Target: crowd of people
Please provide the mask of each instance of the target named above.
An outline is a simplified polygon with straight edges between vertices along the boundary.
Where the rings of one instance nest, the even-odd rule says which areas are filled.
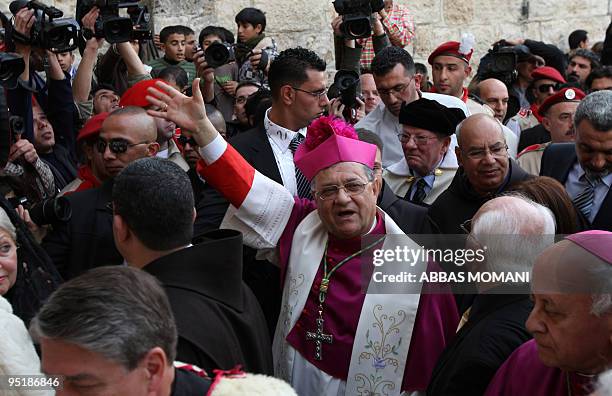
[[[473,58],[475,41],[491,39],[465,34],[431,48],[426,64],[416,63],[404,48],[416,38],[414,18],[408,7],[386,0],[381,9],[368,16],[370,33],[356,34],[347,15],[337,15],[330,23],[334,36],[336,77],[331,79],[323,57],[304,47],[280,48],[267,33],[265,12],[251,6],[237,13],[233,27],[206,26],[199,32],[182,25],[165,26],[158,35],[109,44],[98,34],[103,10],[92,6],[80,20],[80,63],[73,52],[53,52],[28,42],[40,15],[33,7],[11,8],[13,19],[0,16],[5,32],[3,50],[24,62],[13,84],[4,80],[0,104],[0,187],[0,328],[0,394],[37,395],[488,395],[612,395],[612,301],[612,22],[603,41],[590,45],[588,31],[576,30],[568,34],[569,52],[530,38],[499,39],[482,59]],[[17,378],[44,375],[60,382],[21,389]],[[410,263],[377,253],[418,251]],[[529,275],[523,281],[495,276],[489,281],[483,274],[520,274]],[[482,253],[482,259],[454,256],[458,251]]]

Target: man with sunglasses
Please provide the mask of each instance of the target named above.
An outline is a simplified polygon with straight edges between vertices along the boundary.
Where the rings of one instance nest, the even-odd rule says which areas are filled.
[[[392,46],[383,49],[375,55],[371,65],[375,83],[381,100],[377,107],[356,124],[354,128],[362,128],[372,131],[382,139],[385,149],[383,153],[383,168],[386,168],[400,161],[404,156],[402,146],[397,136],[403,131],[398,118],[403,103],[410,103],[422,97],[436,101],[447,107],[459,108],[467,112],[467,107],[461,100],[453,96],[433,93],[421,93],[419,89],[422,75],[416,73],[414,61],[409,53],[404,49]]]
[[[91,268],[103,265],[117,265],[122,263],[123,259],[117,250],[113,239],[111,195],[114,177],[128,164],[140,158],[155,156],[160,147],[156,140],[157,133],[154,119],[139,107],[126,107],[113,111],[103,122],[99,137],[94,146],[94,150],[101,154],[104,169],[110,178],[99,187],[67,195],[72,211],[72,217],[66,222],[55,224],[53,230],[47,235],[42,244],[64,279],[68,280]]]
[[[509,156],[507,146],[501,124],[494,118],[485,114],[476,114],[467,118],[458,125],[456,134],[458,145],[455,150],[459,167],[448,189],[439,196],[429,209],[429,215],[438,231],[443,234],[462,234],[461,224],[468,219],[472,218],[482,204],[504,191],[517,182],[533,177],[520,168]]]
[[[533,99],[529,109],[522,109],[514,118],[519,124],[521,131],[518,148],[519,152],[532,145],[543,143],[550,141],[550,135],[541,124],[543,116],[539,111],[539,107],[543,104],[546,99],[555,94],[566,81],[564,77],[554,67],[544,66],[536,69],[532,72],[531,76],[533,80],[530,86]]]
[[[564,88],[544,101],[538,110],[542,116],[542,126],[549,134],[551,141],[545,143],[537,144],[528,147],[520,153],[517,161],[520,166],[529,173],[535,175],[539,175],[542,156],[545,149],[552,143],[574,142],[575,138],[575,130],[573,119],[580,101],[586,96],[579,88]]]

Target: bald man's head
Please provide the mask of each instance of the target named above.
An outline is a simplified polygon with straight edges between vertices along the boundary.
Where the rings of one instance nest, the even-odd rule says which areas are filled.
[[[156,141],[157,137],[157,127],[154,118],[148,115],[143,108],[129,106],[114,111],[104,121],[97,146],[99,153],[103,155],[104,166],[111,177],[115,176],[128,164],[137,159],[154,156],[159,150],[159,145]]]
[[[497,191],[504,182],[509,170],[509,157],[501,123],[496,119],[488,115],[480,113],[470,116],[460,123],[457,128],[457,136],[458,146],[455,150],[458,161],[469,181],[471,187],[475,193],[481,196],[486,196]]]
[[[501,122],[503,122],[507,112],[509,97],[508,90],[505,84],[499,80],[493,78],[489,78],[479,83],[477,87],[479,93],[479,97],[494,111],[495,117],[497,119]]]

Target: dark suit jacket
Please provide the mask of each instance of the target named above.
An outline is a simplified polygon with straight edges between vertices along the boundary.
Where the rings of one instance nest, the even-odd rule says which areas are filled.
[[[64,279],[68,280],[82,273],[91,268],[108,265],[118,265],[123,263],[123,259],[115,246],[112,227],[112,209],[110,205],[112,194],[112,179],[104,183],[101,187],[71,194],[66,196],[72,209],[72,216],[68,222],[55,224],[51,233],[47,235],[42,244]]]
[[[427,208],[412,203],[402,199],[394,194],[390,187],[384,181],[378,199],[377,205],[389,215],[405,234],[427,234],[431,233],[427,219]]]
[[[476,296],[470,314],[468,322],[463,326],[441,355],[433,372],[426,394],[430,396],[455,396],[459,395],[472,396],[482,395],[499,367],[516,348],[531,338],[525,327],[525,322],[533,306],[527,294],[485,294]]]
[[[551,136],[549,132],[541,125],[543,124],[539,124],[531,128],[525,130],[521,132],[518,147],[518,151],[519,153],[525,149],[525,148],[535,144],[539,144],[544,143],[551,141]]]
[[[549,176],[554,178],[564,185],[571,170],[578,160],[574,143],[558,143],[549,145],[545,150],[542,157],[540,175],[543,176]],[[586,228],[601,230],[612,231],[612,195],[609,190],[592,224],[590,224],[584,219],[580,219],[588,223]]]
[[[240,232],[232,230],[217,230],[204,235],[204,240],[193,247],[182,249],[158,259],[146,265],[143,269],[153,275],[162,283],[169,298],[178,328],[179,336],[177,360],[197,365],[210,373],[217,368],[227,370],[241,364],[246,372],[272,374],[272,365],[271,346],[264,317],[260,307],[252,292],[242,280],[242,236]]]
[[[281,298],[282,294],[279,268],[271,263],[255,259],[256,250],[244,246],[244,255],[243,278],[256,296],[264,312],[270,333],[272,339],[280,310]],[[235,136],[229,142],[245,159],[249,163],[262,174],[281,184],[283,183],[276,161],[263,124],[260,126]],[[221,223],[229,205],[228,201],[210,185],[206,184],[203,190],[203,196],[197,208],[197,214],[194,226],[194,236],[197,237],[205,232],[218,229]]]

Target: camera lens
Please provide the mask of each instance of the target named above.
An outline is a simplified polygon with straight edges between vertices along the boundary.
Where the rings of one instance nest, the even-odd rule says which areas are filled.
[[[350,21],[347,21],[347,31],[352,38],[358,38],[369,37],[371,33],[371,27],[370,22],[368,18],[361,18]]]

